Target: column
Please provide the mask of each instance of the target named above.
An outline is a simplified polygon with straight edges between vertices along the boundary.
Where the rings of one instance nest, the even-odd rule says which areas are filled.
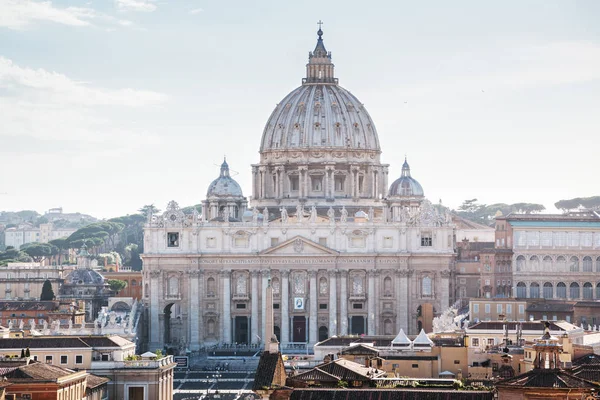
[[[335,198],[335,167],[331,167],[331,173],[330,188],[330,192],[331,198]]]
[[[383,187],[381,188],[382,192],[382,196],[384,197],[388,194],[386,192],[388,188],[388,167],[384,167],[383,172]]]
[[[348,270],[340,270],[340,335],[348,335],[348,311],[347,307],[348,305],[347,284]]]
[[[231,343],[231,282],[230,284],[231,270],[225,270],[221,272],[222,276],[223,290],[222,300],[223,304],[223,329],[221,338],[223,343]]]
[[[317,325],[318,321],[317,312],[317,271],[309,271],[310,280],[309,285],[310,286],[309,291],[310,308],[309,321],[309,345],[313,345],[317,343],[318,339],[318,330]]]
[[[375,270],[369,270],[367,274],[368,276],[368,322],[367,331],[368,335],[375,335],[375,308],[377,299],[375,292]]]
[[[254,198],[258,198],[258,167],[256,166],[252,166],[252,186],[253,184],[252,190],[253,196]]]
[[[329,193],[329,189],[330,189],[329,185],[330,167],[326,167],[325,170],[325,174],[323,184],[324,197],[327,199],[328,198],[330,198]]]
[[[337,321],[337,281],[336,276],[337,274],[337,270],[329,270],[329,306],[328,304],[329,311],[329,327],[328,332],[330,337],[337,335],[337,330],[338,326]]]
[[[266,291],[268,284],[268,280],[270,276],[270,271],[267,269],[261,271],[261,278],[262,276],[261,285],[261,332],[260,336],[263,343],[267,343],[266,322],[266,314],[267,310],[266,309],[267,303],[266,299],[267,295]]]
[[[302,168],[300,165],[298,168],[298,198],[303,198],[303,183]]]
[[[350,176],[349,174],[350,182],[350,193],[349,191],[350,197],[355,197],[354,192],[355,194],[355,186],[354,167],[351,166],[350,169]],[[346,193],[348,193],[348,192],[346,189]]]
[[[360,197],[360,193],[359,178],[360,174],[359,173],[360,170],[359,167],[355,167],[355,172],[354,170],[355,176],[355,188],[354,197]]]
[[[451,270],[444,270],[440,272],[441,279],[440,302],[440,308],[439,312],[443,312],[449,308],[449,303],[450,281],[449,279],[451,274]]]
[[[279,194],[279,198],[283,198],[284,196],[284,175],[285,177],[284,171],[285,171],[284,167],[278,167],[278,176]]]
[[[199,301],[199,270],[188,271],[189,277],[190,287],[188,295],[189,303],[189,309],[188,313],[190,334],[189,338],[190,344],[190,350],[194,351],[200,349],[199,328],[199,314],[200,310]]]
[[[281,306],[281,348],[284,349],[288,346],[290,336],[289,331],[289,275],[290,271],[286,269],[280,271],[281,277],[281,285],[280,289],[281,299],[280,308]]]
[[[258,324],[259,319],[258,306],[259,308],[258,301],[258,279],[259,271],[251,271],[251,328],[251,343],[255,344],[259,342],[258,335],[259,337]]]
[[[163,349],[163,344],[160,335],[160,330],[159,315],[160,311],[159,304],[159,281],[161,277],[161,270],[154,270],[149,272],[150,278],[150,349]]]

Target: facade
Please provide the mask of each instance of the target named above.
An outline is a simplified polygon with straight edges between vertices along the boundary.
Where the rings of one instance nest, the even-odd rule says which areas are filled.
[[[46,279],[51,282],[54,293],[58,294],[59,288],[62,281],[62,268],[55,266],[43,266],[38,263],[10,263],[0,271],[0,297],[6,300],[25,300],[27,299],[36,300],[40,298],[43,285]]]
[[[83,323],[85,314],[79,306],[69,301],[47,301],[30,300],[26,301],[6,301],[0,302],[0,325],[10,326],[15,328],[23,323],[28,329],[31,325],[31,320],[34,320],[34,324],[43,324],[45,322],[50,324],[55,320],[59,320],[61,325],[65,326],[69,324],[69,320],[73,324],[79,325]]]
[[[149,215],[144,235],[144,300],[149,306],[150,348],[180,347],[184,344],[193,350],[210,343],[259,343],[266,337],[265,300],[268,279],[272,281],[275,300],[275,331],[283,347],[311,345],[333,335],[360,334],[394,334],[401,329],[415,334],[454,301],[454,224],[448,214],[425,199],[422,187],[413,177],[406,160],[399,178],[388,186],[388,166],[380,161],[381,151],[375,125],[363,105],[355,96],[338,85],[330,53],[326,51],[320,29],[316,49],[310,53],[307,74],[301,85],[280,102],[267,122],[261,141],[259,162],[252,166],[253,196],[249,205],[239,185],[229,176],[229,163],[223,162],[219,177],[209,186],[202,214],[184,215],[174,201],[162,215]]]
[[[593,300],[600,299],[600,281],[597,276],[600,271],[600,213],[592,211],[555,215],[509,215],[505,217],[497,218],[501,226],[505,226],[507,247],[512,243],[513,293],[518,298],[534,298],[580,300]]]
[[[484,298],[482,299],[471,299],[469,302],[469,314],[470,320],[475,322],[484,321],[497,321],[501,320],[514,321],[523,321],[528,320],[527,303],[524,299],[502,298]]]
[[[113,293],[113,297],[128,297],[134,298],[140,300],[142,299],[142,271],[124,270],[120,270],[115,272],[107,271],[103,271],[102,274],[106,280],[121,280],[126,282],[127,284],[126,288],[117,293]]]
[[[39,228],[27,224],[23,224],[16,227],[9,228],[5,230],[5,246],[11,246],[18,250],[24,244],[35,242],[46,243],[55,239],[66,238],[77,230],[73,228],[54,228],[50,222],[46,224],[40,224]]]

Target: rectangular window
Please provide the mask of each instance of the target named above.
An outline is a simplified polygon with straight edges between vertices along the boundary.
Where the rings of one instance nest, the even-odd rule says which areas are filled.
[[[473,304],[473,312],[475,313],[479,313],[479,304]]]
[[[525,312],[525,306],[522,304],[520,304],[519,307],[519,314],[524,314]]]
[[[168,233],[167,234],[167,246],[170,247],[179,247],[179,233],[177,232],[170,232]]]
[[[327,304],[325,303],[320,303],[319,305],[319,309],[324,310],[328,309],[327,308]]]
[[[322,177],[318,176],[319,177],[311,177],[312,189],[314,191],[322,191]]]
[[[361,309],[363,308],[363,304],[361,303],[353,303],[353,309]]]
[[[567,244],[567,236],[566,232],[554,232],[554,246],[557,247],[565,247]]]
[[[479,347],[480,343],[479,345],[479,338],[472,338],[471,343],[472,347]]]
[[[557,321],[558,320],[557,315],[553,315],[552,320]]]
[[[412,364],[412,368],[414,369],[418,369],[419,365],[418,367],[418,364]]]
[[[424,247],[431,247],[432,245],[432,236],[431,232],[421,232],[421,246]]]
[[[101,357],[101,361],[109,361],[109,355],[107,354],[102,354]]]
[[[485,304],[485,311],[486,315],[488,313],[490,313],[491,309],[491,305],[489,304]]]
[[[392,248],[393,246],[393,238],[390,236],[385,236],[387,237],[383,237],[383,248]]]
[[[592,247],[592,232],[582,232],[580,236],[580,242],[582,247]]]
[[[531,247],[539,247],[539,232],[535,231],[528,231],[527,234],[527,245]]]
[[[289,176],[290,188],[291,191],[298,191],[299,189],[299,177],[297,176]]]
[[[552,232],[542,232],[541,235],[541,246],[544,247],[552,247]]]
[[[60,364],[67,364],[68,362],[68,356],[64,355],[61,355],[60,358]]]
[[[568,235],[568,246],[571,247],[578,247],[579,245],[579,232],[569,232]]]
[[[45,356],[45,363],[50,364],[54,363],[53,362],[53,357],[54,356],[49,355]]]
[[[459,365],[460,364],[460,360],[454,360],[454,364]]]
[[[280,308],[280,304],[278,303],[274,303],[273,306],[274,309],[278,309]]]
[[[236,309],[246,309],[246,304],[242,303],[237,303],[236,305]]]
[[[279,242],[279,238],[271,238],[271,246],[276,246]]]
[[[339,192],[344,190],[345,177],[343,176],[335,176],[334,181],[335,191]]]
[[[493,338],[488,338],[487,341],[487,345],[489,346],[493,346],[495,343],[495,339]]]
[[[75,358],[75,364],[83,364],[83,356],[81,355],[76,355]]]
[[[502,304],[497,304],[497,313],[502,313]]]
[[[34,361],[38,361],[38,356],[36,355],[34,355],[33,358]]]
[[[323,246],[327,246],[327,237],[319,237],[318,242],[319,244]]]
[[[506,312],[507,314],[511,314],[512,312],[512,306],[511,304],[507,304],[506,307]]]
[[[571,322],[571,318],[570,315],[566,315],[566,319],[565,317],[566,322],[570,322],[569,323]]]
[[[214,237],[208,237],[206,240],[207,248],[215,248],[216,246],[216,238]]]

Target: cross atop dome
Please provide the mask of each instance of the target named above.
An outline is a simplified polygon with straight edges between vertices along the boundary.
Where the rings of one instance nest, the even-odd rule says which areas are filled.
[[[322,26],[323,23],[320,19],[318,23],[319,28],[317,32],[318,37],[316,46],[313,52],[309,52],[309,62],[307,65],[307,76],[303,81],[304,84],[312,84],[316,83],[323,84],[337,84],[337,80],[334,76],[334,66],[331,60],[331,52],[328,52],[324,46]]]

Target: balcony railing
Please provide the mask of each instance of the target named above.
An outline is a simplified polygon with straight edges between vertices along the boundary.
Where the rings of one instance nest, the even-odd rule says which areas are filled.
[[[166,366],[173,363],[173,356],[167,356],[157,360],[142,360],[120,361],[92,361],[91,365],[91,369],[157,369],[161,367]]]

